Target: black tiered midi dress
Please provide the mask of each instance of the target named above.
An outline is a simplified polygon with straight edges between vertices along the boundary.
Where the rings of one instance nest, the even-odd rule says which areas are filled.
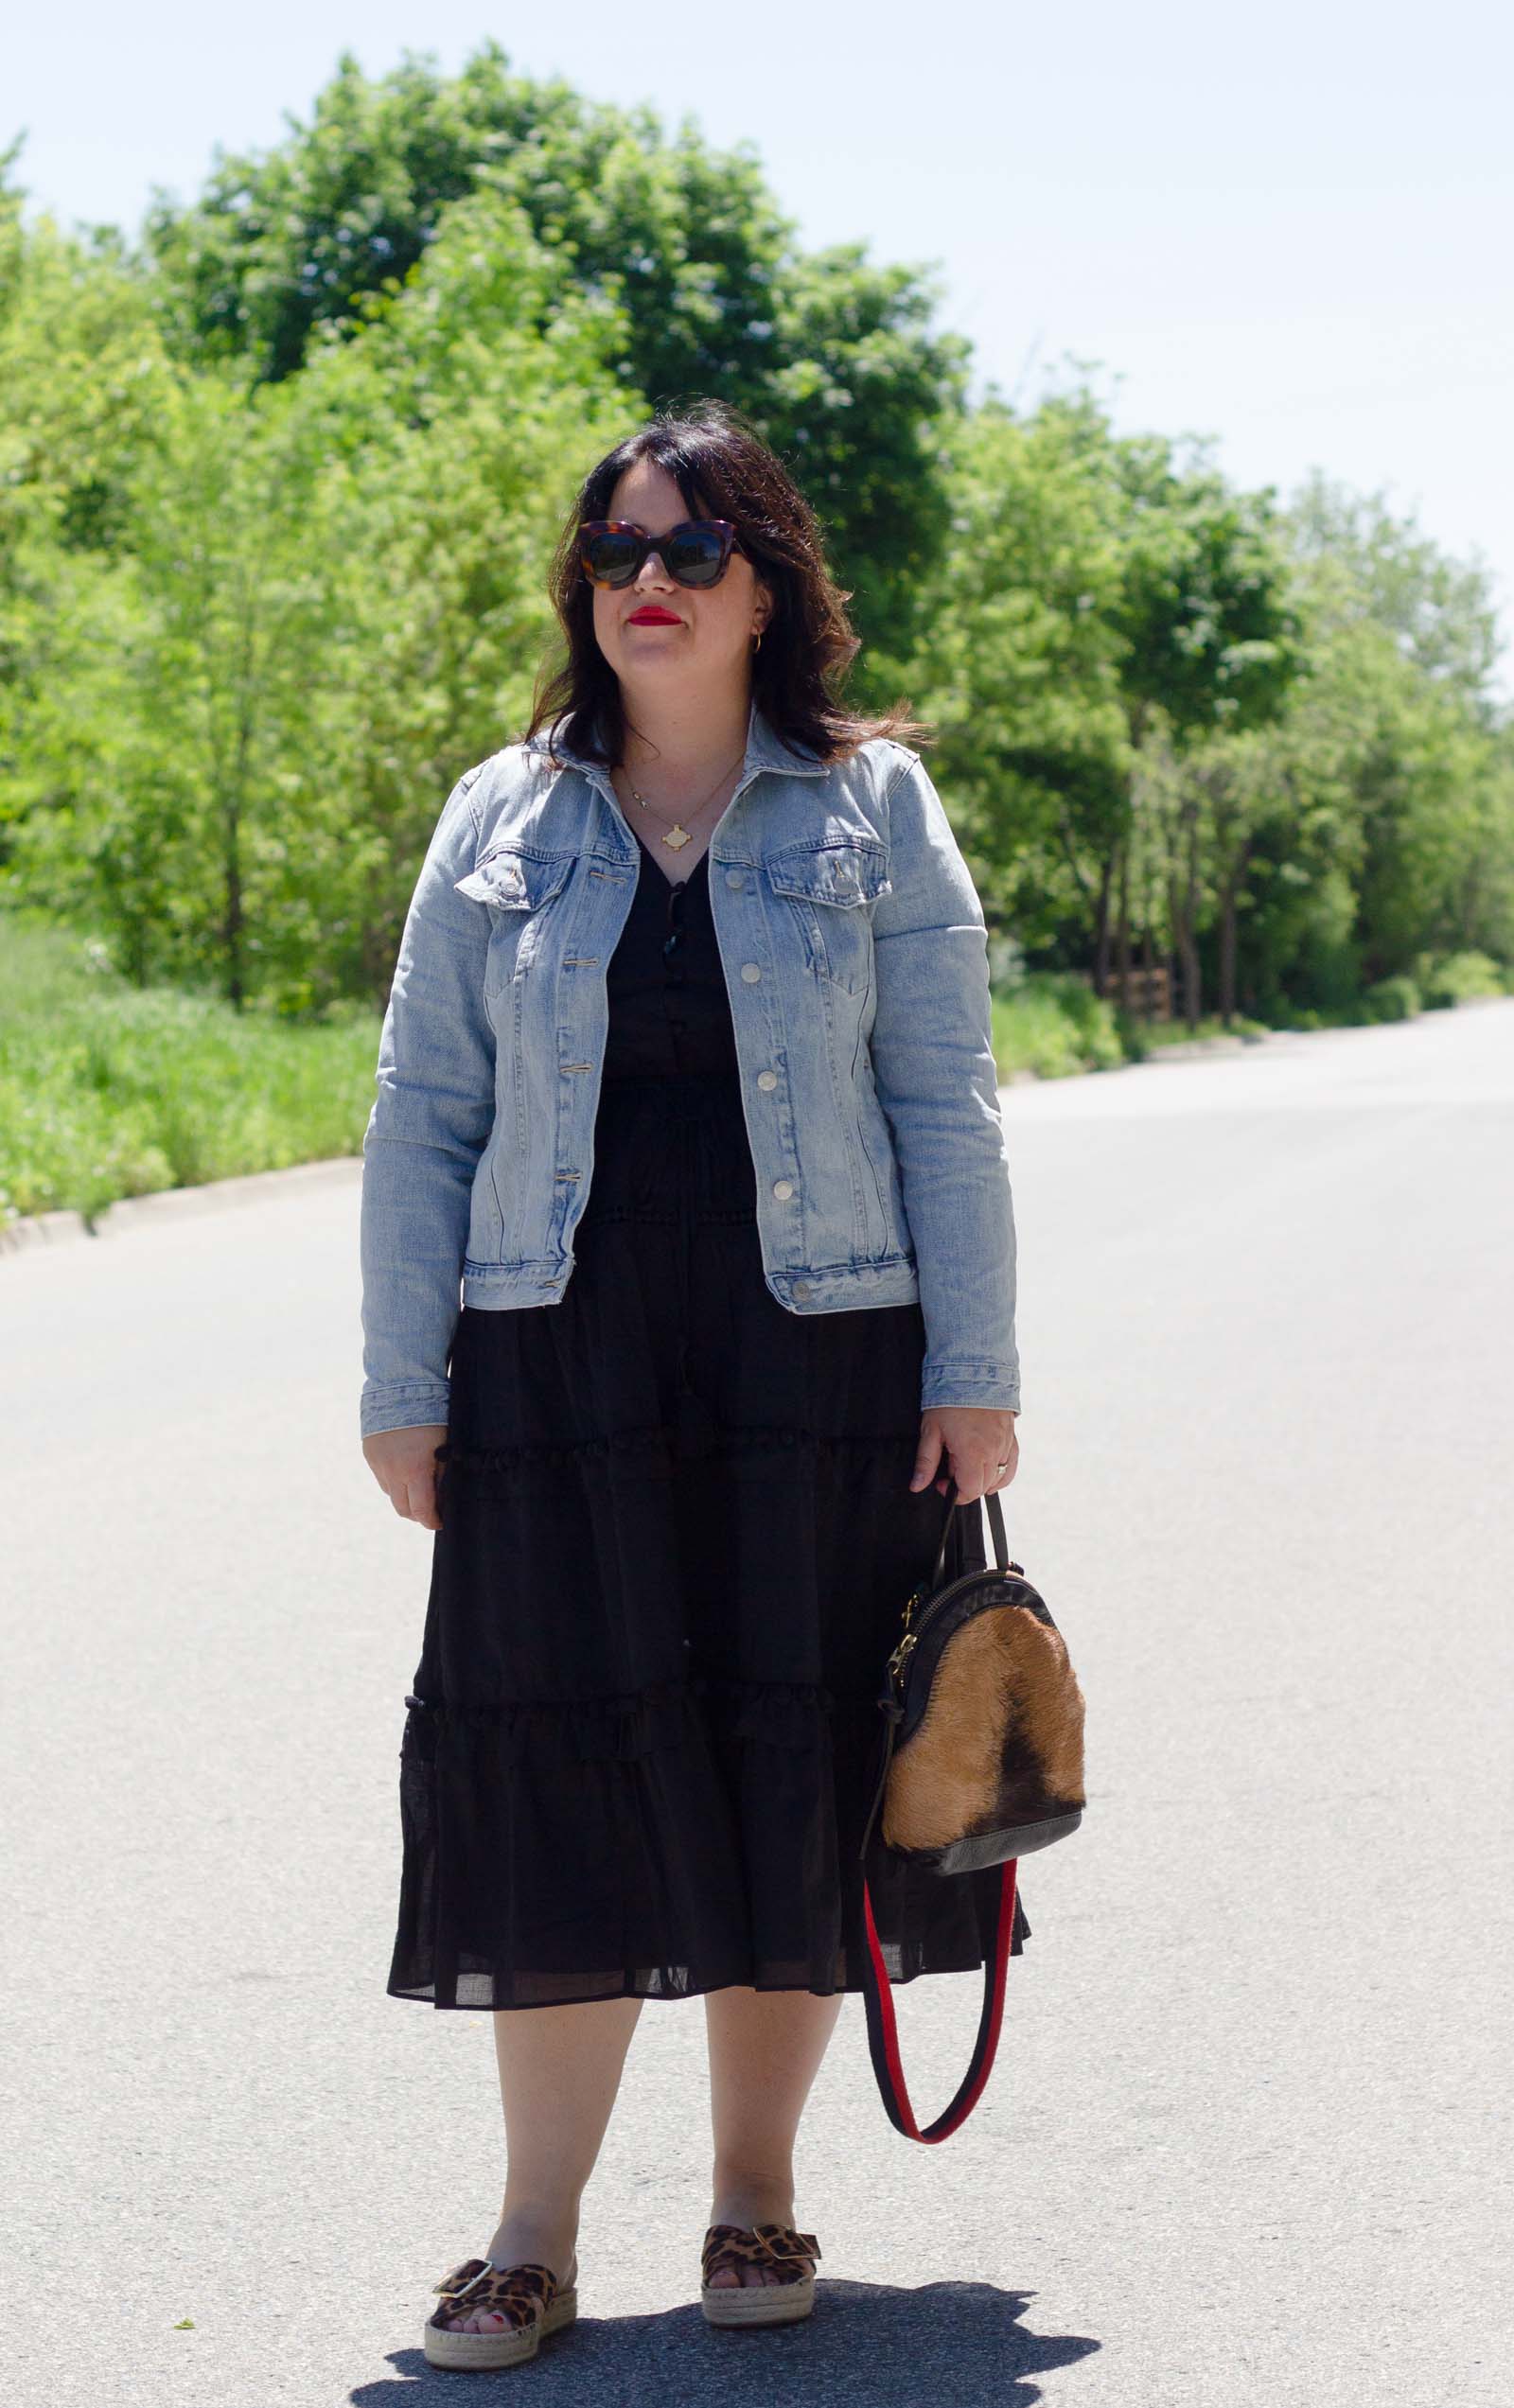
[[[861,1841],[882,1730],[877,1696],[907,1594],[931,1573],[946,1506],[934,1486],[911,1493],[925,1337],[920,1304],[798,1316],[777,1302],[762,1274],[753,1166],[704,858],[675,887],[639,836],[639,887],[607,974],[610,1011],[589,1195],[574,1239],[574,1268],[558,1303],[517,1309],[462,1309],[454,1336],[427,1622],[399,1749],[402,1877],[388,1994],[449,2009],[508,2009],[618,1996],[681,1997],[733,1984],[826,1994],[864,1988]],[[891,1855],[873,1832],[866,1872],[889,1979],[981,1967],[991,1946],[1002,1869],[943,1878]],[[984,1560],[975,1527],[962,1561]],[[1013,1951],[1030,1929],[1017,1906]]]

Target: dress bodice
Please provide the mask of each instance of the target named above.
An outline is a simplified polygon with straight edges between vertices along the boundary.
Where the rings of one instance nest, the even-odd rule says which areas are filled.
[[[670,883],[638,829],[639,872],[635,897],[607,971],[609,1018],[604,1078],[700,1073],[736,1068],[737,1061],[728,996],[710,900],[708,851],[684,879]]]

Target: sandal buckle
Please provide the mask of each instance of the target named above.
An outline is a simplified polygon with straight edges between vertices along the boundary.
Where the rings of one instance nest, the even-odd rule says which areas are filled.
[[[495,2270],[486,2259],[478,2268],[474,2274],[460,2280],[455,2278],[461,2274],[461,2267],[456,2268],[440,2281],[431,2286],[432,2292],[448,2298],[461,2297]]]
[[[778,2262],[794,2262],[806,2258],[819,2260],[820,2253],[816,2236],[802,2234],[794,2229],[775,2224],[759,2224],[752,2228],[766,2254]]]

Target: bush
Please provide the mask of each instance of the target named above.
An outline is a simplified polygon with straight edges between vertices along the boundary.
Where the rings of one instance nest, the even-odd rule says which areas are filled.
[[[1030,973],[995,995],[993,1011],[995,1057],[1002,1081],[1018,1071],[1030,1070],[1042,1077],[1067,1076],[1089,1069],[1116,1066],[1127,1058],[1111,1004],[1094,994],[1088,983],[1075,973]]]
[[[1420,993],[1415,981],[1407,976],[1400,975],[1381,980],[1367,989],[1361,999],[1366,1020],[1373,1022],[1401,1021],[1417,1015],[1422,1007]]]
[[[1503,994],[1505,991],[1505,980],[1497,964],[1486,953],[1466,950],[1444,958],[1429,969],[1421,983],[1425,1008],[1446,1008],[1484,996]]]

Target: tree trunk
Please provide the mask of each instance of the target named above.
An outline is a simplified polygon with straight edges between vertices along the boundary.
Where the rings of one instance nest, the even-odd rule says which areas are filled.
[[[1118,984],[1118,998],[1121,1009],[1128,1011],[1130,998],[1131,942],[1129,900],[1130,844],[1128,840],[1120,847],[1118,899],[1116,930],[1116,956]]]
[[[1195,1034],[1202,1009],[1201,973],[1196,938],[1198,897],[1198,812],[1196,800],[1184,805],[1178,824],[1178,843],[1173,847],[1174,870],[1168,877],[1169,907],[1172,940],[1181,971],[1184,1015],[1190,1032]],[[1182,860],[1182,883],[1174,872],[1177,860]]]
[[[1219,975],[1219,1010],[1223,1025],[1229,1028],[1235,1015],[1237,999],[1238,901],[1255,841],[1254,835],[1247,835],[1231,863],[1222,888]]]
[[[1122,849],[1118,839],[1102,863],[1096,915],[1093,980],[1094,993],[1101,997],[1107,993],[1110,951],[1110,901],[1117,856]]]
[[[235,762],[226,817],[226,910],[227,995],[237,1011],[243,1011],[246,1000],[245,925],[242,870],[242,826],[251,780],[255,740],[254,713],[256,663],[257,611],[254,595],[244,592],[242,640],[238,684],[238,712]]]

